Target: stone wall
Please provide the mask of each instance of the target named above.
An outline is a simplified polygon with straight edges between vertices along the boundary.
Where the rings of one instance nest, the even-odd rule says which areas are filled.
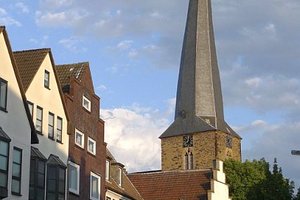
[[[228,134],[221,131],[207,131],[209,132],[196,133],[192,134],[193,136],[193,147],[183,147],[183,136],[178,136],[166,138],[161,139],[161,145],[162,149],[161,153],[162,159],[162,171],[175,170],[185,170],[185,154],[192,151],[193,157],[193,169],[199,169],[212,168],[213,160],[217,159],[224,160],[228,158],[232,158],[236,160],[241,160],[241,154],[240,139],[238,138],[232,137],[232,147],[226,147],[226,138]]]

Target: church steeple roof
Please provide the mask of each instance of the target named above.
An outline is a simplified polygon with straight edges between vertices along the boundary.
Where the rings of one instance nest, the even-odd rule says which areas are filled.
[[[239,137],[228,125],[224,120],[223,105],[220,79],[214,37],[212,17],[211,0],[190,0],[182,51],[180,68],[177,92],[177,98],[175,116],[175,120],[171,126],[159,137],[161,138],[213,130],[220,130],[233,135]]]

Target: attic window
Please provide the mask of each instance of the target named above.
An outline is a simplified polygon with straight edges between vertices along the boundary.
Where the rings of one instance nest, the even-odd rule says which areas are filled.
[[[87,110],[90,112],[91,110],[91,102],[87,97],[83,96],[82,102],[82,106]]]
[[[50,72],[46,70],[45,69],[44,78],[44,87],[48,89],[50,88]]]

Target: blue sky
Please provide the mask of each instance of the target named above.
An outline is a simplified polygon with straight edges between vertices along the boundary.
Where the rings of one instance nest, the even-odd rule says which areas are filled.
[[[106,123],[106,140],[117,159],[124,163],[130,171],[156,169],[160,167],[160,142],[158,137],[174,119],[175,98],[182,42],[188,4],[188,0],[154,0],[150,1],[132,0],[91,0],[87,1],[65,0],[41,0],[37,1],[21,0],[6,1],[0,0],[0,24],[6,26],[13,50],[19,50],[37,48],[51,48],[56,64],[62,64],[89,61],[97,94],[101,97],[101,114]],[[290,156],[290,149],[300,149],[300,55],[299,25],[300,13],[300,2],[296,0],[253,0],[249,1],[231,0],[213,0],[213,13],[216,42],[221,78],[226,121],[243,137],[243,159],[258,159],[265,157],[270,163],[276,157],[285,175],[300,184],[300,157]]]

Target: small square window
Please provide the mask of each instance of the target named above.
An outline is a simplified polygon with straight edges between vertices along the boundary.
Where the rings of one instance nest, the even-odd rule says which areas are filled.
[[[50,72],[46,70],[45,69],[44,78],[44,87],[48,89],[50,88]]]
[[[90,112],[91,110],[91,102],[87,97],[83,96],[82,102],[82,106],[87,110]]]
[[[97,175],[92,172],[91,171],[90,178],[90,199],[93,200],[100,200],[100,187],[101,177]]]
[[[82,148],[84,148],[84,134],[78,130],[76,128],[75,130],[75,144],[81,147]]]
[[[7,81],[4,80],[0,78],[0,110],[7,111]]]
[[[89,137],[88,138],[88,145],[87,149],[88,147],[88,152],[93,153],[91,154],[96,155],[96,141],[92,139]]]
[[[79,190],[80,174],[80,166],[72,162],[69,162],[69,171],[68,169],[69,175],[69,191],[76,194],[79,194]]]

